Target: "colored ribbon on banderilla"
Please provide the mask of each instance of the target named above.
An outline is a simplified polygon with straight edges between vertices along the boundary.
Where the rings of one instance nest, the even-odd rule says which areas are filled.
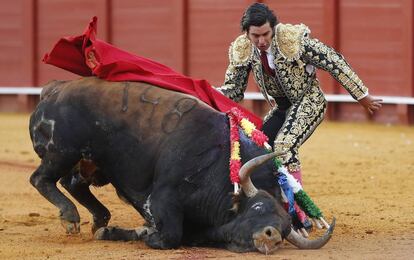
[[[256,129],[255,125],[245,118],[238,108],[233,108],[226,114],[228,114],[230,125],[231,152],[230,161],[230,179],[234,186],[234,192],[236,195],[239,191],[239,185],[240,181],[239,177],[239,173],[241,166],[240,147],[239,126],[252,141],[260,147],[267,148],[268,152],[272,152],[271,146],[267,143],[268,137],[260,130]],[[293,216],[297,214],[294,208],[294,202],[296,201],[300,208],[310,217],[316,219],[323,219],[323,215],[320,210],[303,189],[299,182],[289,173],[285,166],[283,166],[281,160],[274,157],[274,161],[278,174],[277,173],[278,182],[281,188],[284,198],[288,204],[288,213]]]

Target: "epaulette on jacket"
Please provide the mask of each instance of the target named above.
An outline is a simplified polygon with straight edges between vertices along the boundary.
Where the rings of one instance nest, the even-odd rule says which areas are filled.
[[[229,59],[233,66],[243,66],[248,65],[251,60],[253,52],[253,46],[247,36],[247,35],[243,34],[236,38],[236,39],[231,45],[229,51]]]
[[[280,54],[285,58],[290,61],[294,61],[299,59],[302,54],[304,50],[304,42],[303,44],[304,37],[307,37],[310,33],[310,29],[306,25],[302,24],[295,25],[289,24],[285,24],[279,23],[276,27],[276,34],[275,38],[277,47]]]

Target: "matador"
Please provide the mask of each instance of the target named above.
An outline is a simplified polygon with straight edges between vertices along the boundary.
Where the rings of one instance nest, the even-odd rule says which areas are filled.
[[[368,89],[340,53],[316,39],[310,36],[310,29],[304,24],[295,25],[279,23],[273,12],[265,5],[261,3],[255,3],[247,8],[241,20],[241,28],[243,33],[232,42],[229,51],[229,65],[225,74],[225,80],[223,86],[216,88],[226,96],[237,102],[242,101],[248,82],[249,73],[253,72],[254,78],[262,94],[270,105],[271,109],[264,119],[263,130],[269,138],[269,142],[275,150],[282,150],[287,151],[286,155],[280,158],[289,171],[298,181],[302,183],[301,167],[298,152],[299,147],[307,140],[324,118],[327,103],[315,73],[317,68],[322,69],[330,73],[368,112],[372,113],[381,107],[380,99],[375,99],[369,95]]]

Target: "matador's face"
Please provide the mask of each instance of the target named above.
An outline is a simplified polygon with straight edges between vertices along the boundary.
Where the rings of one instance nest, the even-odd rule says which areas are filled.
[[[270,22],[268,22],[261,26],[250,26],[247,35],[250,41],[261,51],[266,51],[270,46],[272,40],[273,32],[273,31],[269,23]]]

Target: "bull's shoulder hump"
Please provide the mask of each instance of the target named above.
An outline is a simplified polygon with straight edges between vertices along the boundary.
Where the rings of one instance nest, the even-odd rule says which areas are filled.
[[[59,80],[53,80],[51,81],[50,81],[42,87],[42,90],[40,96],[40,100],[44,100],[45,99],[53,94],[58,92],[62,86],[63,85],[69,81]]]

